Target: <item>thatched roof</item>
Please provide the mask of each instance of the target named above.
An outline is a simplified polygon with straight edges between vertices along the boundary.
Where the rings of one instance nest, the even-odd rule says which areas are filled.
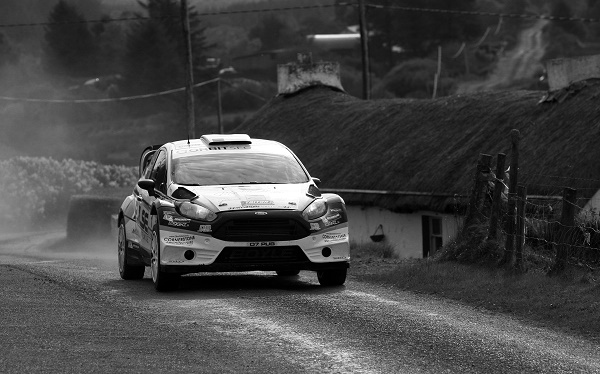
[[[509,166],[511,154],[510,130],[517,129],[521,132],[519,183],[526,184],[529,194],[548,195],[561,195],[563,186],[578,188],[578,196],[590,197],[600,186],[600,111],[599,107],[600,83],[589,82],[540,102],[547,92],[537,91],[490,92],[445,97],[433,100],[398,99],[365,101],[325,87],[312,87],[290,96],[275,97],[235,130],[259,138],[267,138],[283,142],[298,155],[313,176],[321,178],[323,189],[352,189],[410,191],[469,195],[477,160],[480,153],[506,153]],[[450,211],[456,199],[396,194],[388,195],[342,194],[347,202],[374,204],[393,210],[431,209],[439,211]]]

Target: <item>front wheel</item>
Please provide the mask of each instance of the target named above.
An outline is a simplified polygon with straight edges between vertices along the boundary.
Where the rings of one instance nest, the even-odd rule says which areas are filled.
[[[342,269],[337,269],[323,270],[317,271],[317,276],[319,283],[323,286],[340,286],[344,284],[346,279],[347,271],[347,267]]]
[[[167,273],[160,269],[160,245],[159,243],[160,233],[157,225],[155,225],[153,231],[151,261],[151,268],[152,278],[156,291],[168,291],[176,289],[178,287],[180,275]]]
[[[138,266],[129,264],[127,259],[128,255],[127,243],[125,225],[123,219],[119,220],[118,233],[118,262],[119,272],[122,279],[129,280],[133,280],[142,279],[144,275],[145,267],[144,265]]]

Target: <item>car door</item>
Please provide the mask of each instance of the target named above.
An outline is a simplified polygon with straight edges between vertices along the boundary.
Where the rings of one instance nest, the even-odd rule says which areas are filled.
[[[144,189],[138,188],[137,202],[138,206],[136,223],[140,234],[140,243],[149,257],[151,252],[152,238],[152,232],[155,220],[151,215],[152,209],[157,198],[157,192],[150,193]],[[166,185],[166,153],[164,149],[160,149],[157,154],[156,157],[151,164],[152,165],[145,174],[144,177],[155,181],[155,192],[159,189],[162,184]]]

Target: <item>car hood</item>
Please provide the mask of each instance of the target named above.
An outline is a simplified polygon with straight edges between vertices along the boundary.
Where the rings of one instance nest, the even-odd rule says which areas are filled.
[[[219,186],[185,186],[185,188],[196,194],[199,202],[212,208],[218,211],[247,210],[250,209],[275,209],[304,210],[315,198],[306,194],[311,183],[303,183],[301,184],[262,184]]]

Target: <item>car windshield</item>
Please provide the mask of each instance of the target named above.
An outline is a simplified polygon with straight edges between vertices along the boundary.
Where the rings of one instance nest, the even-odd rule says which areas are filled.
[[[278,184],[297,183],[303,183],[308,181],[308,177],[299,163],[292,155],[263,153],[245,153],[221,153],[207,154],[173,159],[172,179],[174,183],[184,185],[216,185],[262,183],[274,183]]]

